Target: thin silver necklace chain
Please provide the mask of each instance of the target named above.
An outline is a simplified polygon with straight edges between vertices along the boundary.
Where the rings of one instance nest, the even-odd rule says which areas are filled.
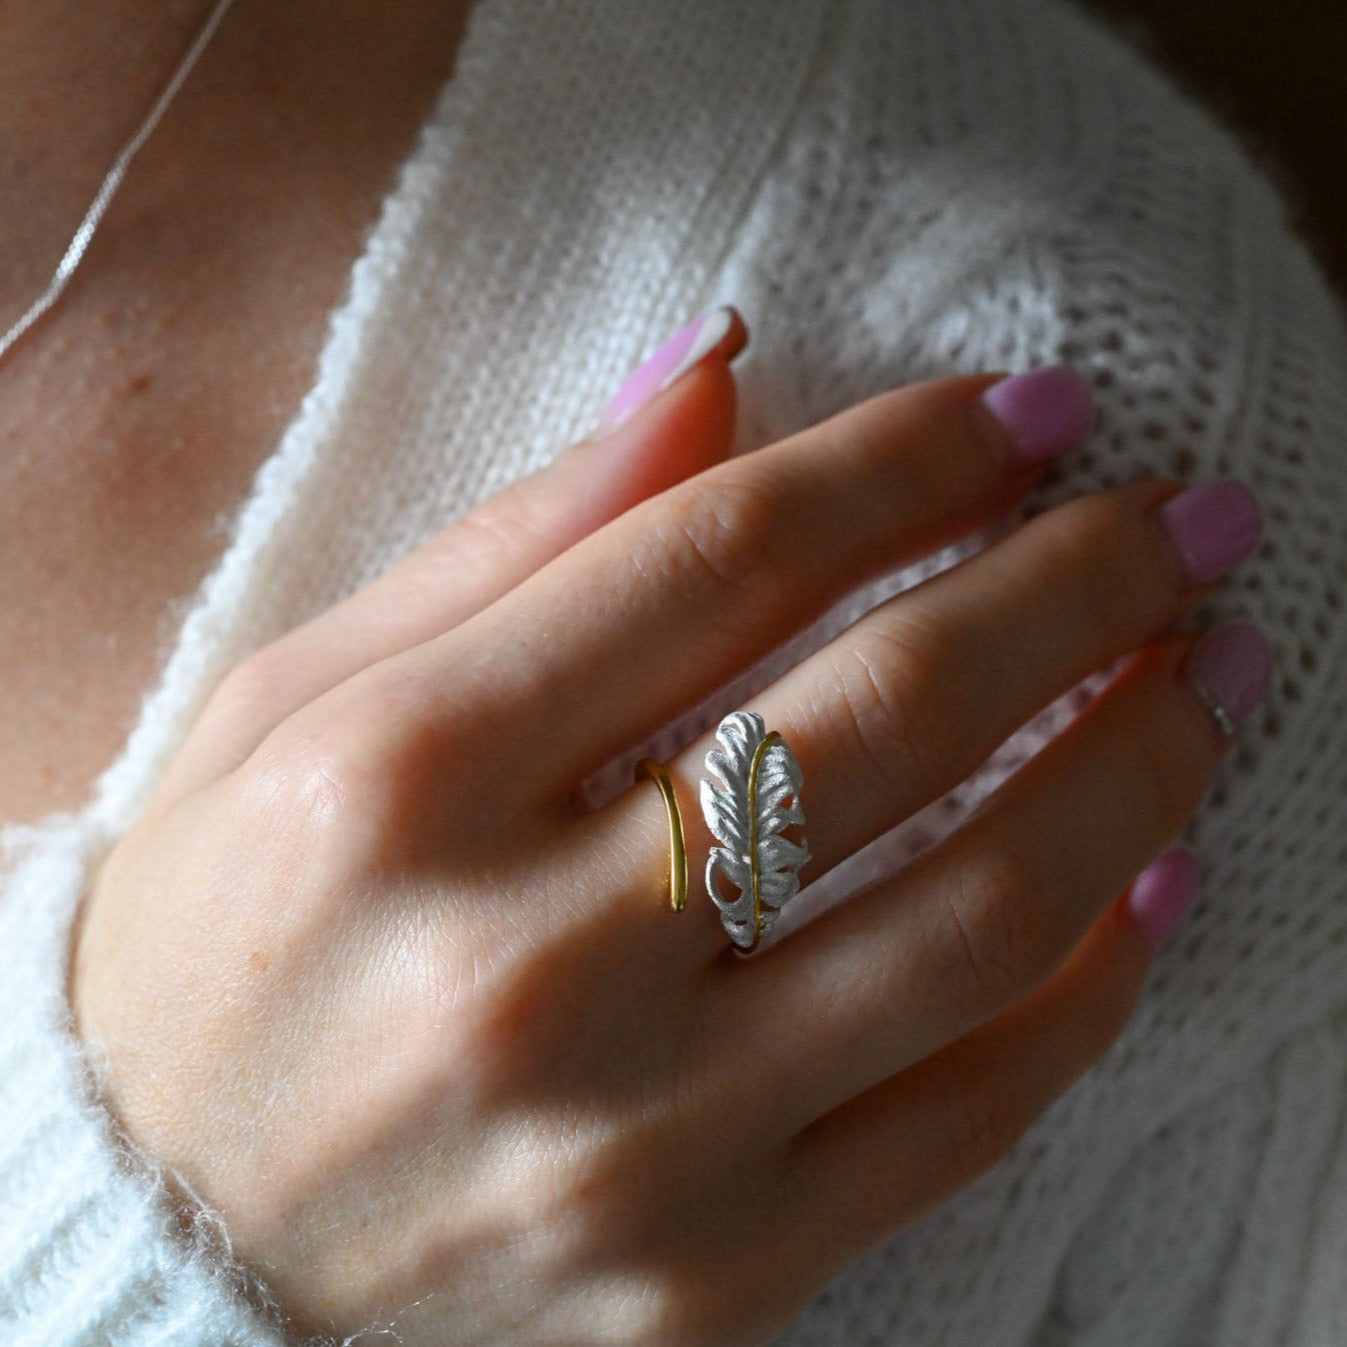
[[[45,291],[32,305],[0,338],[0,360],[4,359],[12,347],[57,303],[80,263],[133,158],[153,132],[234,1],[218,0],[191,45],[136,132],[121,150],[105,177],[72,238]]]

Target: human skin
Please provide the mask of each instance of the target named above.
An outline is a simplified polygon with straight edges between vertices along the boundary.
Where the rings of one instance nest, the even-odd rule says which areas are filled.
[[[806,773],[812,879],[955,783],[1025,719],[1091,671],[1123,661],[1117,676],[1072,726],[948,838],[897,877],[745,962],[732,953],[709,902],[668,912],[665,814],[648,784],[594,813],[577,805],[578,785],[610,756],[754,660],[851,586],[1002,514],[1036,481],[980,398],[997,376],[965,377],[894,391],[781,443],[728,462],[734,385],[716,353],[637,414],[471,516],[344,604],[259,653],[223,682],[144,814],[96,878],[78,938],[72,989],[80,1030],[107,1058],[109,1104],[131,1137],[223,1217],[237,1255],[263,1275],[299,1333],[393,1324],[406,1344],[717,1346],[768,1342],[842,1265],[983,1173],[1123,1029],[1155,948],[1125,891],[1193,813],[1229,743],[1190,679],[1199,637],[1172,629],[1203,593],[1170,530],[1181,485],[1150,479],[1057,506],[947,575],[886,605],[766,690],[752,705],[787,736]],[[710,843],[692,808],[705,740],[670,763],[695,857]],[[790,562],[795,531],[816,540],[809,558]]]
[[[395,1320],[406,1343],[763,1342],[841,1265],[984,1170],[1127,1021],[1153,948],[1122,895],[1129,881],[1180,829],[1227,745],[1183,676],[1194,638],[1165,633],[1197,598],[1155,520],[1178,483],[1145,482],[1044,515],[968,589],[933,591],[866,647],[834,646],[756,703],[803,760],[816,875],[935,792],[1064,682],[1144,646],[1052,759],[897,882],[747,964],[732,957],[708,903],[667,913],[664,817],[648,785],[595,815],[577,812],[575,786],[613,741],[694,701],[694,680],[738,667],[799,616],[800,583],[845,584],[1011,507],[1034,474],[998,475],[994,429],[972,408],[990,376],[897,393],[731,468],[733,383],[714,358],[613,435],[570,451],[539,481],[497,500],[351,602],[250,660],[221,686],[145,814],[99,874],[82,915],[70,990],[81,1030],[106,1055],[109,1105],[132,1140],[223,1215],[236,1251],[271,1284],[298,1331]],[[0,741],[0,815],[19,819],[75,802],[117,745],[180,602],[219,551],[210,521],[235,504],[304,390],[325,323],[382,190],[445,74],[462,5],[284,6],[241,0],[126,185],[62,306],[0,368],[4,488],[0,495],[0,685],[10,703],[33,708]],[[206,6],[60,0],[10,11],[0,182],[32,205],[0,222],[5,305],[17,313],[40,288],[98,179]],[[766,505],[826,509],[864,549],[804,576],[748,562],[781,552]],[[708,847],[693,805],[703,742],[672,764],[696,858]],[[103,55],[80,104],[58,96],[82,46]],[[957,682],[971,646],[996,651],[981,686]],[[894,479],[926,483],[921,516],[902,514]],[[953,718],[930,691],[958,686],[980,714]],[[333,115],[366,89],[392,90],[356,118]],[[1049,625],[1017,624],[1026,588]],[[561,628],[573,638],[544,648],[516,637]],[[812,1036],[779,1033],[783,1006]],[[1107,835],[1086,857],[1070,842]]]

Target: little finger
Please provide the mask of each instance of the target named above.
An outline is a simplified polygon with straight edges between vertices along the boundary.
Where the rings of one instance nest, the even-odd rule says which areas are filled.
[[[806,1200],[805,1208],[785,1213],[783,1229],[824,1227],[829,1237],[821,1242],[840,1265],[900,1227],[911,1223],[994,1166],[1054,1100],[1105,1054],[1131,1018],[1155,950],[1197,895],[1197,863],[1191,853],[1178,848],[1164,853],[1102,917],[1059,971],[1028,998],[985,1025],[819,1119],[796,1139],[786,1191]]]

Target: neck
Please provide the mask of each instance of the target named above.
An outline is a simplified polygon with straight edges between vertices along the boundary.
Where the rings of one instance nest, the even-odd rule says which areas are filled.
[[[366,140],[372,161],[384,154],[383,130],[418,123],[445,75],[472,0],[327,0],[321,5],[283,0],[237,0],[143,153],[124,190],[150,201],[190,190],[189,168],[199,168],[202,154],[227,157],[260,136],[281,155],[301,156],[330,146],[334,128],[351,133],[350,154],[359,156]],[[0,82],[8,94],[0,107],[0,201],[23,201],[24,209],[0,211],[0,329],[20,314],[44,287],[106,172],[142,121],[216,4],[213,0],[30,0],[7,7],[0,22]]]
[[[0,111],[0,200],[25,202],[24,209],[0,214],[0,286],[7,301],[16,289],[26,294],[44,271],[49,274],[90,199],[123,144],[131,136],[208,13],[211,0],[165,0],[148,13],[142,0],[106,0],[93,7],[79,0],[44,0],[6,7],[0,76],[7,94]]]
[[[238,0],[130,171],[61,302],[0,363],[0,699],[23,710],[0,736],[0,819],[29,819],[79,803],[95,773],[113,757],[161,655],[165,616],[180,609],[220,553],[220,519],[231,516],[311,381],[330,313],[347,288],[353,260],[450,69],[467,4],[453,0]],[[0,18],[0,202],[23,201],[23,209],[0,211],[0,321],[6,326],[40,294],[112,160],[138,127],[209,11],[208,4],[117,0],[6,0]],[[88,79],[75,81],[81,58],[89,63]]]

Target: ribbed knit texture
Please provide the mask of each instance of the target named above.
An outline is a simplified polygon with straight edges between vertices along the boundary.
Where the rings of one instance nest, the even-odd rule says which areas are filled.
[[[355,272],[311,394],[266,468],[126,747],[86,813],[32,842],[0,906],[0,1341],[48,1346],[266,1343],[266,1331],[210,1260],[184,1253],[146,1176],[119,1158],[86,1089],[63,1007],[65,937],[86,861],[131,821],[216,679],[244,654],[347,593],[452,517],[588,429],[624,372],[667,331],[717,300],[740,304],[755,334],[740,370],[743,444],[759,444],[877,390],[931,375],[1070,360],[1093,380],[1104,413],[1098,432],[1032,507],[1145,472],[1242,478],[1265,503],[1267,541],[1203,615],[1249,616],[1272,636],[1281,664],[1268,702],[1248,723],[1189,839],[1204,859],[1204,898],[1158,965],[1127,1035],[992,1174],[841,1276],[782,1341],[783,1347],[1065,1347],[1332,1347],[1347,1342],[1347,712],[1342,607],[1347,595],[1347,335],[1322,280],[1286,226],[1283,206],[1229,138],[1122,46],[1049,0],[707,0],[667,6],[617,0],[482,0],[446,94]],[[1039,718],[967,784],[856,861],[852,882],[892,866],[947,829],[1072,713],[1088,689]],[[963,554],[947,553],[850,603],[773,667],[874,601]],[[721,700],[732,706],[770,671],[758,670]]]

